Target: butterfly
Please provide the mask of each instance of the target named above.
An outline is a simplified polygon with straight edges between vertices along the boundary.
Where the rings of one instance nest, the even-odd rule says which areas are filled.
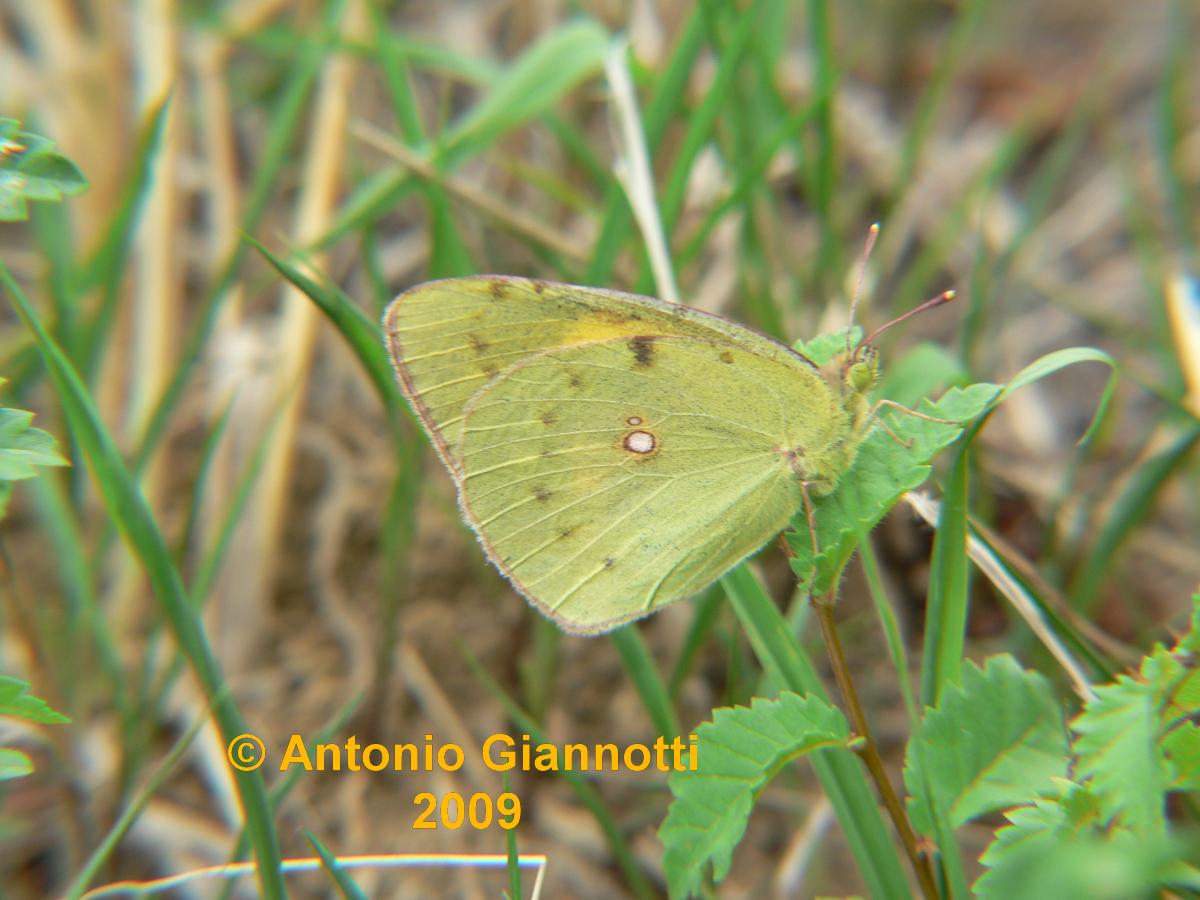
[[[385,312],[383,327],[399,385],[456,485],[461,512],[493,564],[536,608],[573,634],[605,632],[700,591],[783,530],[809,499],[833,492],[876,420],[868,395],[879,375],[877,354],[867,339],[822,366],[784,344],[726,319],[678,304],[611,290],[487,274],[427,282],[398,295]]]

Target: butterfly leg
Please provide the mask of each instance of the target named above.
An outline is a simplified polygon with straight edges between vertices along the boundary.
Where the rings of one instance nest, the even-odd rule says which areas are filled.
[[[814,562],[819,555],[819,548],[816,529],[815,513],[808,487],[809,482],[803,481],[799,482],[801,488],[807,522],[810,534],[813,552]]]
[[[883,430],[894,440],[902,446],[908,449],[912,447],[912,442],[902,438],[893,431],[882,418],[875,415],[878,426]]]
[[[906,448],[910,448],[912,444],[898,436],[882,419],[879,415],[880,408],[886,406],[924,420],[941,424],[960,425],[958,421],[935,417],[919,412],[889,399],[880,399],[871,410],[871,418],[875,419],[883,430],[898,443]]]
[[[885,406],[896,409],[905,413],[924,420],[942,424],[960,425],[960,421],[935,417],[919,412],[894,401],[887,399],[880,399],[875,405],[872,411],[872,415],[877,415],[879,408]]]
[[[815,510],[808,490],[810,482],[799,480],[799,484],[801,489],[805,512],[813,553],[813,573],[815,574],[816,559],[819,555],[819,545],[816,530]],[[786,540],[785,535],[781,533],[779,537],[779,543],[785,555],[790,559],[794,559],[795,553]],[[816,597],[812,595],[811,600],[815,603],[819,601]]]

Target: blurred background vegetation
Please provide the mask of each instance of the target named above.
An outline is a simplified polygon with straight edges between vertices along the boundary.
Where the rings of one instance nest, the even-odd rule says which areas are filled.
[[[72,723],[36,729],[8,721],[5,742],[33,756],[35,774],[3,783],[0,877],[5,897],[60,895],[81,873],[94,884],[187,871],[241,853],[239,797],[262,800],[261,785],[230,780],[222,735],[240,721],[278,752],[293,732],[330,739],[454,741],[470,749],[491,733],[538,726],[551,741],[651,742],[663,730],[630,657],[609,640],[564,637],[530,611],[485,562],[457,515],[452,485],[408,417],[373,384],[337,329],[242,239],[247,234],[350,297],[373,322],[396,292],[431,277],[487,271],[654,292],[642,240],[613,167],[621,152],[601,65],[614,35],[627,37],[661,211],[684,297],[789,340],[844,326],[852,271],[871,221],[882,222],[862,316],[868,326],[952,286],[962,301],[885,337],[884,370],[936,369],[948,381],[1003,380],[1040,355],[1066,345],[1097,345],[1119,360],[1121,386],[1094,442],[1078,447],[1108,374],[1100,366],[1079,366],[1013,396],[976,443],[972,508],[1063,628],[1122,666],[1182,624],[1200,572],[1200,327],[1185,284],[1200,260],[1200,12],[1185,0],[735,2],[498,0],[476,2],[15,0],[0,6],[0,113],[51,139],[88,177],[90,190],[62,204],[35,204],[29,222],[0,224],[0,257],[81,379],[74,390],[48,373],[31,332],[5,303],[0,354],[4,406],[31,408],[74,464],[18,486],[3,528],[1,672],[23,678]],[[519,849],[549,854],[548,896],[605,897],[662,890],[658,828],[669,798],[661,774],[619,772],[580,787],[553,775],[517,775],[512,785],[524,803]],[[251,815],[250,840],[308,856],[307,829],[335,853],[506,852],[502,831],[412,831],[418,791],[503,791],[499,776],[469,765],[459,773],[268,776],[276,832]],[[808,769],[795,766],[767,788],[721,894],[799,896],[864,890]],[[637,625],[682,730],[757,691],[762,673],[716,592]],[[838,613],[885,756],[898,767],[906,723],[876,621],[852,571]],[[906,637],[919,653],[931,531],[902,507],[872,537]],[[1036,640],[982,579],[975,579],[969,627],[971,654],[1007,649],[1058,678]],[[360,876],[369,896],[496,896],[502,876],[430,872]],[[769,548],[758,564],[782,604],[794,588],[781,554]],[[996,823],[969,826],[961,842],[973,860]],[[292,886],[317,892],[326,881],[312,875]]]

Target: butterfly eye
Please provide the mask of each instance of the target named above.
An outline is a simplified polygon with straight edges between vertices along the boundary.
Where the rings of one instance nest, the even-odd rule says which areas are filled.
[[[845,372],[844,378],[846,386],[855,393],[863,393],[870,390],[874,386],[878,371],[878,355],[873,347],[864,347],[860,353],[861,358],[849,365]]]

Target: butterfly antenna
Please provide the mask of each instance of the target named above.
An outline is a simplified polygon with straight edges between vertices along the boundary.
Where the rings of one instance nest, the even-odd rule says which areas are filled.
[[[851,300],[846,338],[846,351],[848,356],[851,352],[850,332],[853,327],[858,303],[864,281],[869,258],[877,240],[880,230],[880,225],[876,222],[870,226],[859,265]]]
[[[948,290],[911,310],[878,327],[858,343],[855,348],[856,353],[860,348],[872,344],[879,335],[888,329],[910,318],[923,312],[937,307],[949,302],[955,298],[956,294],[955,290]]]

